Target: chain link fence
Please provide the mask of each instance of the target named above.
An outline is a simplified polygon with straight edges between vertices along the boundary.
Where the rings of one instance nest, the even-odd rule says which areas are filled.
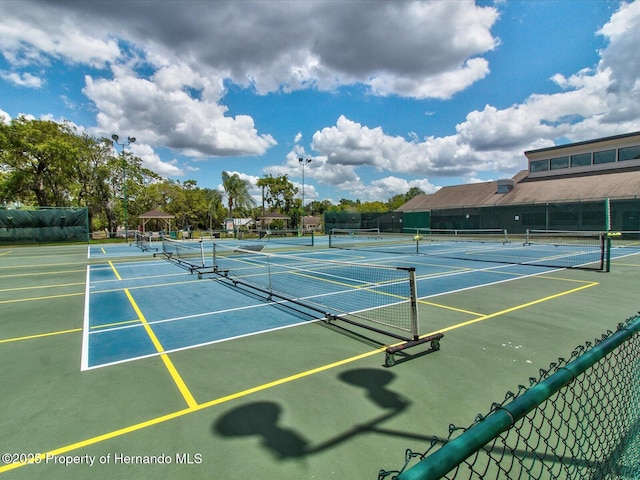
[[[640,480],[640,334],[640,314],[619,325],[616,332],[609,331],[593,343],[587,343],[573,351],[568,359],[560,358],[546,370],[540,370],[539,378],[529,378],[529,386],[520,386],[517,392],[508,392],[502,402],[494,404],[487,416],[479,416],[469,428],[450,426],[448,439],[433,438],[430,447],[423,453],[406,450],[404,466],[397,470],[380,470],[378,479],[416,480],[455,479],[483,479]]]

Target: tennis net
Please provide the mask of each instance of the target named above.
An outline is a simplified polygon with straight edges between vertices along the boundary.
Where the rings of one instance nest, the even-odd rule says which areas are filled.
[[[191,272],[200,271],[213,265],[213,257],[211,253],[205,254],[204,244],[202,240],[195,241],[173,240],[166,238],[162,238],[162,249],[161,253],[169,260],[177,264],[190,270]]]
[[[148,251],[154,249],[158,250],[155,244],[158,242],[153,242],[153,237],[151,233],[144,232],[140,232],[136,231],[134,234],[134,239],[135,245],[143,251]]]
[[[240,231],[238,237],[241,240],[253,240],[258,239],[267,244],[272,243],[281,243],[299,246],[314,246],[315,238],[313,232],[303,232],[297,229],[256,229],[254,230]]]
[[[329,245],[333,248],[364,250],[385,253],[413,255],[427,255],[436,257],[499,263],[534,265],[548,267],[573,268],[604,270],[606,263],[606,234],[599,232],[572,232],[529,230],[523,235],[511,235],[505,230],[449,230],[413,229],[412,233],[386,233],[343,231],[331,231]]]
[[[214,263],[213,272],[237,287],[243,287],[259,292],[270,300],[278,299],[295,304],[318,314],[328,321],[341,320],[401,340],[406,343],[387,348],[387,366],[394,364],[393,355],[402,349],[427,342],[432,342],[432,349],[439,349],[439,339],[444,335],[440,334],[420,338],[417,307],[417,296],[415,278],[415,268],[340,262],[297,254],[283,255],[214,243]]]

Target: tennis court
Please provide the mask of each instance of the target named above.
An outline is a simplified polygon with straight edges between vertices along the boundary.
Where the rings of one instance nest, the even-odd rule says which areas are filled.
[[[596,337],[638,311],[637,286],[640,279],[640,245],[631,243],[611,250],[611,272],[464,258],[472,248],[451,242],[448,252],[458,249],[466,255],[394,254],[375,248],[329,248],[329,239],[319,236],[313,245],[255,245],[261,242],[219,243],[218,258],[212,254],[214,241],[192,242],[196,254],[173,254],[170,262],[154,242],[143,249],[125,244],[0,248],[0,353],[3,390],[0,477],[5,478],[46,478],[64,474],[66,478],[376,478],[380,469],[396,466],[407,448],[424,451],[433,434],[445,436],[451,423],[467,424],[505,394],[578,345]],[[397,352],[394,366],[386,365],[385,348],[398,342],[392,321],[411,309],[410,282],[391,275],[413,270],[420,337],[444,333],[437,350],[430,342]],[[491,245],[492,252],[503,248],[507,256],[514,254],[513,245]],[[332,312],[330,322],[322,320],[324,311]]]

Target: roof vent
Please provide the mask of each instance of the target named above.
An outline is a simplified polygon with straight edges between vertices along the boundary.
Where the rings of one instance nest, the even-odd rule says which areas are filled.
[[[497,181],[497,194],[504,194],[509,192],[513,189],[515,181],[511,179],[500,179],[498,180]]]

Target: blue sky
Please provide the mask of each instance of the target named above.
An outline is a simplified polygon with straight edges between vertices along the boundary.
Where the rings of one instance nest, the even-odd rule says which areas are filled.
[[[481,1],[286,1],[122,0],[116,1],[0,1],[0,120],[23,116],[72,122],[79,130],[110,138],[112,133],[138,138],[130,148],[149,168],[172,180],[196,180],[199,187],[219,188],[222,171],[235,172],[252,183],[262,176],[286,174],[300,188],[303,179],[298,157],[313,159],[305,168],[305,200],[341,200],[384,201],[415,186],[430,194],[443,186],[510,177],[526,167],[525,150],[640,130],[640,1],[575,0]]]

